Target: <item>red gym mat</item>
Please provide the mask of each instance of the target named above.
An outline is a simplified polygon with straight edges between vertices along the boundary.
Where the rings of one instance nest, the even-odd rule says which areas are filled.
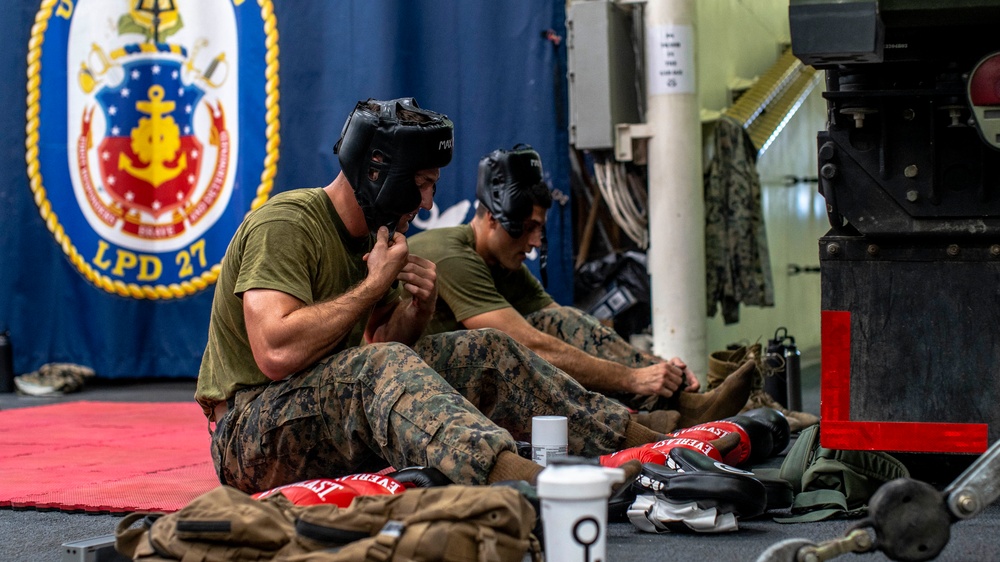
[[[100,513],[122,513],[134,511],[176,511],[198,496],[219,485],[211,460],[206,420],[197,403],[130,403],[81,401],[77,402],[0,411],[0,507],[19,509],[27,508]]]

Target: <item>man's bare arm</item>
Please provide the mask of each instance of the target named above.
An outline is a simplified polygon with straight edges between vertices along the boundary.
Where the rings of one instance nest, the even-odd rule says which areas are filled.
[[[243,296],[243,306],[249,340],[255,361],[263,373],[273,380],[280,380],[315,363],[330,352],[343,338],[347,336],[361,317],[369,311],[382,295],[377,288],[362,283],[346,293],[332,300],[308,306],[297,298],[281,291],[262,289],[247,290]]]
[[[255,289],[246,291],[243,296],[243,307],[248,336],[255,360],[263,373],[273,380],[280,380],[313,364],[329,353],[375,305],[386,293],[406,263],[408,253],[405,243],[397,243],[404,237],[396,232],[393,245],[388,244],[388,230],[383,226],[377,234],[375,246],[365,257],[368,267],[368,275],[363,281],[342,295],[328,301],[308,305],[292,295],[277,290]]]
[[[672,396],[679,386],[683,373],[675,366],[667,362],[637,369],[632,369],[614,362],[595,357],[533,327],[512,306],[467,318],[462,324],[468,329],[494,328],[504,332],[574,378],[587,389],[602,392],[624,392],[646,395]]]

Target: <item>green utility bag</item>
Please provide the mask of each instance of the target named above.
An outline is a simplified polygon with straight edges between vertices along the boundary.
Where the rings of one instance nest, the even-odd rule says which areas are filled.
[[[795,496],[791,511],[792,517],[773,518],[778,523],[810,522],[838,518],[855,518],[867,515],[868,501],[881,485],[893,479],[908,477],[910,472],[899,460],[884,452],[827,449],[820,445],[820,423],[803,430],[790,450],[780,468],[779,476],[791,483]]]
[[[193,562],[268,561],[295,562],[402,562],[522,562],[528,552],[534,562],[542,560],[539,542],[532,533],[537,515],[530,502],[512,487],[452,486],[410,489],[402,494],[359,496],[346,509],[328,504],[296,506],[280,493],[257,500],[234,488],[222,486],[200,496],[178,511],[170,514],[138,512],[125,517],[116,528],[116,550],[134,560],[148,562],[176,561]]]

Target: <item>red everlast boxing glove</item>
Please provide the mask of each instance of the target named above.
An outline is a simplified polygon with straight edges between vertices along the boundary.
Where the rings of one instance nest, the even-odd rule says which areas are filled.
[[[348,484],[331,479],[314,479],[281,486],[251,495],[255,499],[262,499],[280,493],[295,505],[333,504],[342,507],[348,507],[353,499],[359,495],[358,491]]]
[[[357,491],[359,495],[392,495],[401,493],[406,490],[405,486],[391,477],[377,474],[367,473],[358,473],[336,478],[335,480],[339,482],[346,483]]]
[[[664,465],[669,451],[675,448],[687,448],[708,456],[715,460],[722,461],[723,454],[712,444],[704,440],[684,436],[682,437],[670,438],[638,447],[634,447],[599,457],[599,461],[602,466],[616,468],[629,461],[634,459],[644,463],[651,463]],[[718,439],[715,435],[711,435],[712,440]]]
[[[768,456],[769,457],[778,455],[783,452],[790,442],[790,427],[787,418],[778,410],[771,408],[762,407],[743,412],[739,416],[753,419],[760,423],[768,432],[771,436],[772,440],[772,447]]]
[[[663,465],[666,461],[666,457],[665,453],[659,451],[653,450],[646,446],[628,448],[611,454],[599,456],[599,461],[600,465],[605,467],[616,468],[631,460],[639,460],[642,464],[651,463]]]
[[[279,492],[295,505],[333,504],[342,507],[348,507],[355,497],[367,495],[392,495],[404,492],[407,488],[391,477],[368,473],[359,473],[332,479],[313,479],[277,487],[251,496],[255,499],[262,499]]]
[[[789,442],[789,426],[787,420],[779,411],[769,408],[759,408],[718,421],[705,423],[673,432],[670,436],[693,438],[708,441],[720,438],[731,432],[740,434],[740,443],[736,448],[723,456],[723,462],[732,466],[744,466],[758,463],[782,452]]]
[[[660,452],[667,456],[671,450],[675,448],[684,448],[694,450],[710,457],[715,460],[722,461],[723,453],[706,439],[701,439],[693,438],[686,436],[673,437],[645,446],[652,450]],[[713,435],[710,440],[715,440],[719,438]],[[664,462],[659,464],[665,464],[665,460]]]
[[[712,457],[729,465],[738,466],[746,462],[750,459],[752,451],[752,441],[745,428],[730,419],[704,423],[675,431],[668,437],[693,439],[705,442],[712,441],[723,437],[731,433],[739,434],[739,443],[732,449],[720,457]]]

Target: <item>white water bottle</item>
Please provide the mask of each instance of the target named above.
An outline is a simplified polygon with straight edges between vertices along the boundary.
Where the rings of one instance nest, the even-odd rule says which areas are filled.
[[[538,476],[537,492],[541,500],[541,516],[544,530],[545,558],[546,562],[602,562],[606,560],[606,541],[608,502],[613,484],[624,481],[625,474],[623,469],[584,465],[564,465],[560,463],[573,461],[571,457],[549,465]]]

